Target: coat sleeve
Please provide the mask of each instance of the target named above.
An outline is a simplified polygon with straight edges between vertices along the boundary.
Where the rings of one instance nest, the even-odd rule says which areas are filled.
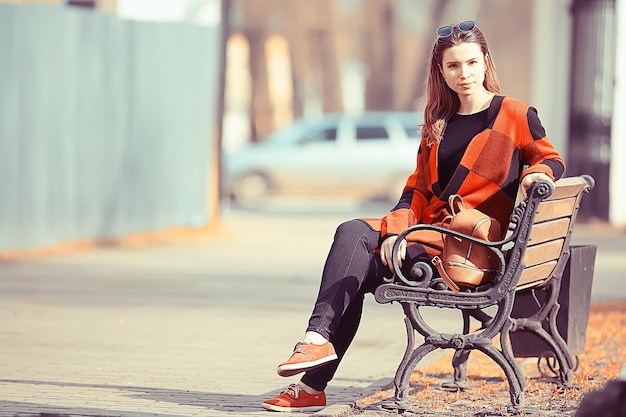
[[[400,199],[394,208],[382,219],[381,230],[381,241],[391,235],[396,235],[400,233],[408,227],[418,223],[422,219],[422,214],[432,196],[432,192],[429,189],[428,185],[432,176],[429,162],[432,149],[422,142],[417,155],[416,170],[410,175],[404,188]]]
[[[539,119],[535,108],[529,107],[526,113],[526,123],[522,124],[521,158],[523,163],[528,166],[521,174],[521,178],[531,173],[544,173],[554,180],[558,180],[564,173],[565,169],[565,162],[549,140]]]

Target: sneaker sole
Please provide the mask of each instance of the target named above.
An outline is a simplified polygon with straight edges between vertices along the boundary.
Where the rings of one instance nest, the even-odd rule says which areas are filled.
[[[281,412],[289,412],[287,413],[296,412],[315,412],[323,410],[327,406],[320,406],[298,407],[283,407],[265,403],[262,403],[262,407],[267,410]]]
[[[292,376],[311,369],[318,367],[338,358],[336,354],[333,354],[326,357],[319,359],[316,361],[296,363],[294,364],[286,364],[278,367],[277,372],[279,376],[286,377]]]

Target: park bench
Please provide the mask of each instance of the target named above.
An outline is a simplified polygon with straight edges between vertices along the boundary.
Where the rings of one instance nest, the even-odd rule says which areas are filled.
[[[551,366],[559,383],[565,386],[573,385],[572,374],[579,365],[557,327],[556,318],[560,306],[558,301],[562,278],[570,257],[570,241],[582,195],[594,186],[593,178],[585,175],[560,179],[553,185],[545,180],[534,183],[529,190],[527,200],[519,202],[512,213],[508,232],[503,240],[496,242],[483,241],[437,226],[419,224],[408,228],[399,235],[393,250],[393,259],[397,259],[400,242],[414,230],[426,229],[463,237],[488,247],[498,256],[500,267],[492,283],[454,293],[434,272],[433,266],[425,262],[418,262],[411,270],[411,276],[405,276],[397,263],[393,264],[395,275],[375,291],[375,300],[380,303],[399,302],[403,309],[407,336],[407,347],[394,377],[395,393],[393,405],[401,413],[412,408],[408,397],[411,374],[421,359],[436,349],[453,349],[454,381],[448,385],[459,389],[467,387],[466,370],[468,356],[472,350],[479,350],[495,361],[503,371],[508,381],[511,404],[508,412],[519,413],[524,406],[525,377],[514,355],[510,337],[513,332],[529,332],[543,340],[548,347],[551,358]],[[423,306],[461,310],[463,319],[463,333],[450,334],[437,331],[428,324],[420,310]],[[513,316],[512,312],[518,294],[532,291],[537,308]],[[469,325],[471,316],[480,321],[481,327],[472,330]],[[423,336],[424,342],[417,345],[415,331]],[[535,292],[542,292],[538,298]]]

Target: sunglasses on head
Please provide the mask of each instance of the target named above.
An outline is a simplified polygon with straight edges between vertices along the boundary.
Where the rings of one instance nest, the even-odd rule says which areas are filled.
[[[436,33],[439,38],[444,38],[449,36],[452,34],[455,27],[459,29],[460,32],[465,33],[470,31],[476,27],[476,22],[473,20],[469,20],[453,25],[448,25],[442,26],[436,29]]]

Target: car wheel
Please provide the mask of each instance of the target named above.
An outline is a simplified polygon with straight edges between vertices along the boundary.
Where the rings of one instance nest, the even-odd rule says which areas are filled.
[[[235,184],[232,191],[233,197],[238,203],[244,204],[257,203],[263,201],[268,195],[270,191],[270,184],[269,180],[265,175],[258,173],[249,173],[240,178]]]

